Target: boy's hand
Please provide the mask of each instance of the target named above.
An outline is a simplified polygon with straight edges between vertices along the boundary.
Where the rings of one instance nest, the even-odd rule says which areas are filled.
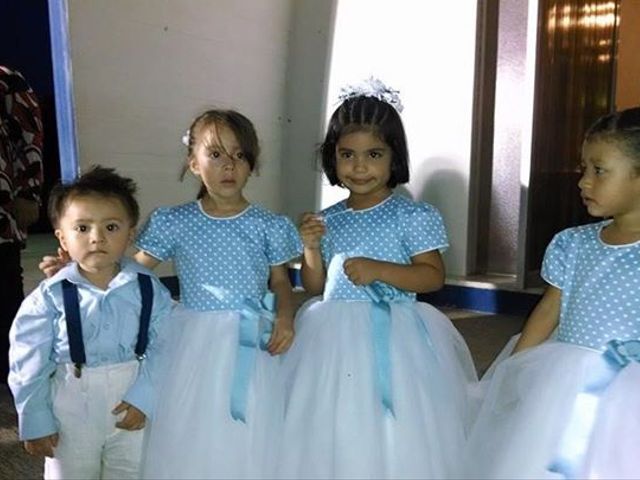
[[[314,213],[307,212],[307,213],[302,214],[299,229],[300,236],[304,247],[310,249],[320,249],[320,241],[326,230],[322,217]]]
[[[25,450],[30,454],[36,456],[44,456],[54,458],[54,450],[57,446],[59,437],[57,433],[36,439],[28,440],[23,442]]]
[[[350,281],[356,285],[368,285],[377,279],[377,268],[380,262],[369,258],[361,257],[354,257],[346,260],[343,264],[343,270]]]
[[[267,345],[267,349],[271,355],[278,355],[287,351],[293,342],[294,336],[293,320],[281,317],[276,319],[274,324],[274,328],[269,341]]]
[[[124,418],[116,423],[116,427],[122,429],[131,431],[143,429],[145,425],[145,414],[134,406],[122,401],[116,406],[112,412],[112,414],[117,415],[126,411]]]
[[[48,279],[54,275],[68,263],[72,260],[71,259],[66,251],[60,247],[59,247],[57,251],[57,256],[44,256],[38,266],[38,267],[45,275]]]

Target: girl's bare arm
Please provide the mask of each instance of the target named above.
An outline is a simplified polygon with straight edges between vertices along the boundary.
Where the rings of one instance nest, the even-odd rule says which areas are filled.
[[[549,286],[529,317],[525,325],[520,338],[514,348],[513,353],[535,346],[547,340],[559,323],[561,300],[561,290],[553,286]]]

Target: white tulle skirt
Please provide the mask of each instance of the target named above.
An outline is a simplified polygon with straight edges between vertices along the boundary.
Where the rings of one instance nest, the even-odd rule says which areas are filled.
[[[239,314],[233,311],[213,312],[197,312],[178,307],[168,326],[164,336],[168,340],[163,360],[166,367],[166,374],[159,388],[159,398],[154,417],[148,426],[143,461],[143,477],[151,479],[207,479],[218,478],[231,479],[242,478],[253,479],[274,477],[283,413],[283,404],[279,357],[274,357],[263,351],[259,351],[249,386],[248,394],[246,423],[234,420],[230,413],[230,398],[238,341]]]
[[[620,372],[609,386],[602,397],[595,425],[592,432],[584,466],[579,475],[580,478],[608,479],[640,479],[640,363],[631,363]]]
[[[476,479],[542,479],[565,478],[560,474],[549,470],[557,456],[578,396],[593,379],[593,372],[602,371],[605,360],[602,352],[567,343],[551,340],[539,346],[508,356],[515,343],[510,342],[483,378],[477,390],[484,396],[464,453],[465,467],[464,477]],[[635,376],[635,384],[630,388],[632,382],[625,371],[618,375],[601,400],[596,424],[581,478],[624,478],[614,470],[614,452],[621,447],[610,439],[617,438],[613,430],[622,426],[627,414],[621,414],[620,405],[624,404],[630,409],[629,397],[640,402],[640,377],[635,369],[627,371]],[[628,456],[629,451],[637,452],[639,435],[636,429],[628,438],[630,442],[623,455]],[[635,478],[640,477],[640,471],[636,469]],[[638,426],[638,413],[634,421]],[[636,412],[640,403],[636,403]],[[609,412],[605,417],[602,412]]]
[[[299,310],[296,326],[296,341],[284,360],[285,380],[285,424],[278,476],[286,478],[456,478],[469,415],[466,389],[476,378],[473,363],[465,342],[446,316],[430,305],[419,303],[392,304],[390,346],[392,396],[395,417],[384,408],[376,381],[370,317],[371,305],[367,302],[327,301],[312,299]]]

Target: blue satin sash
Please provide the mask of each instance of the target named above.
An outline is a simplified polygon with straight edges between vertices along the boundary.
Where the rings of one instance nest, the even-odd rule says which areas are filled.
[[[607,343],[607,348],[603,355],[605,361],[600,368],[593,372],[583,391],[577,395],[569,421],[563,435],[557,454],[548,468],[550,471],[558,473],[569,479],[576,479],[580,474],[580,469],[583,464],[591,435],[597,416],[599,403],[606,390],[620,371],[633,361],[640,362],[640,340],[612,340]]]
[[[394,300],[391,289],[386,289],[379,283],[375,282],[364,287],[367,294],[371,297],[372,301],[371,319],[372,325],[372,339],[377,383],[380,391],[383,407],[394,417],[392,391],[390,349],[391,317],[391,307],[390,303]]]
[[[267,292],[261,301],[250,299],[244,301],[240,309],[239,332],[238,346],[232,383],[230,403],[230,411],[233,419],[246,423],[246,413],[249,384],[255,365],[258,349],[265,350],[272,333],[275,316],[275,295],[271,292]]]

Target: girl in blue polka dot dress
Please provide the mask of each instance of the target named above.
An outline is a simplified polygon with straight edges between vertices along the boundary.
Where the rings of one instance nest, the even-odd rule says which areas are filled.
[[[295,227],[288,219],[248,202],[243,195],[243,188],[255,168],[258,155],[258,141],[252,122],[235,111],[210,110],[195,119],[187,135],[188,154],[184,172],[188,170],[201,180],[202,186],[197,200],[182,205],[155,210],[137,240],[137,261],[152,267],[163,261],[173,260],[180,283],[180,302],[165,334],[162,364],[155,364],[155,370],[164,372],[157,388],[159,394],[155,414],[148,429],[143,474],[147,478],[272,478],[275,473],[277,442],[282,422],[283,407],[279,354],[287,350],[293,339],[293,312],[287,262],[301,254],[301,244]],[[268,295],[268,289],[275,293],[278,302]]]
[[[548,246],[541,273],[549,286],[528,320],[511,356],[491,369],[486,396],[471,434],[466,457],[468,476],[472,478],[638,478],[640,471],[638,456],[640,441],[640,291],[640,107],[602,117],[587,132],[582,149],[582,176],[579,182],[582,200],[591,215],[605,220],[559,232]]]
[[[393,187],[409,180],[408,155],[404,130],[398,111],[391,103],[398,104],[395,92],[370,82],[371,92],[348,95],[332,116],[321,150],[323,169],[330,182],[349,189],[349,197],[317,214],[303,214],[300,230],[304,246],[302,277],[307,292],[320,295],[302,306],[296,318],[296,341],[284,360],[286,406],[285,427],[279,476],[289,478],[444,478],[453,474],[464,440],[466,411],[465,388],[476,376],[467,346],[448,318],[429,304],[416,302],[416,293],[438,290],[444,283],[444,267],[440,252],[449,245],[442,219],[435,207],[394,194]]]

